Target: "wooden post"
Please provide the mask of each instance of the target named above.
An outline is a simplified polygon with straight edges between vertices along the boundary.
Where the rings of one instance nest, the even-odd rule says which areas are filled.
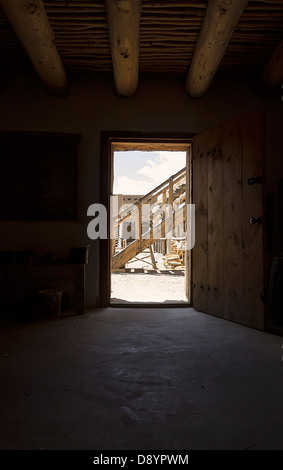
[[[248,2],[248,0],[215,0],[209,0],[201,29],[192,61],[187,77],[185,87],[188,94],[193,97],[200,97],[207,91],[223,57],[235,28]]]
[[[121,96],[131,96],[136,92],[138,84],[139,62],[139,28],[141,9],[141,0],[106,0],[106,6],[112,57],[113,69],[115,83],[117,94]]]
[[[42,81],[48,90],[54,95],[60,97],[66,96],[67,92],[67,83],[66,74],[57,50],[55,44],[54,35],[49,23],[45,8],[42,0],[22,1],[24,0],[0,0],[0,3],[9,21]]]
[[[151,244],[149,248],[150,250],[150,255],[153,268],[155,271],[157,268],[156,263],[153,251],[153,248]]]
[[[173,233],[173,180],[171,177],[169,180],[169,196],[168,200],[169,208],[169,223],[168,232],[172,237]]]
[[[138,204],[138,233],[139,243],[139,247],[141,247],[142,241],[142,205],[140,201]]]

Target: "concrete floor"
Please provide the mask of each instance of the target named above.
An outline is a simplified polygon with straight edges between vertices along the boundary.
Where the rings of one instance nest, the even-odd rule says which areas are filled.
[[[283,386],[282,337],[262,332],[184,308],[166,309],[111,308],[102,310],[90,311],[84,316],[67,316],[24,324],[2,324],[1,329],[0,354],[1,367],[0,402],[1,429],[0,434],[0,449],[121,450],[241,450],[283,450]]]

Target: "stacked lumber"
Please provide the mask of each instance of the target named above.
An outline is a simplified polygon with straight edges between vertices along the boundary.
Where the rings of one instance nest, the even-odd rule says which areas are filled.
[[[163,264],[165,268],[166,269],[173,270],[171,269],[178,270],[184,270],[185,268],[185,256],[184,258],[185,250],[184,241],[171,240],[170,243],[171,249],[171,253],[166,254],[162,259],[163,259]]]

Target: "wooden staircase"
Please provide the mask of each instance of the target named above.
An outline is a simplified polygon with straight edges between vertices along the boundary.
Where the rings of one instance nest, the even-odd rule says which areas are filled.
[[[136,215],[137,238],[120,251],[115,254],[115,239],[112,240],[112,270],[118,270],[125,266],[126,263],[148,248],[160,238],[165,238],[178,224],[180,220],[185,220],[186,212],[185,193],[186,195],[186,167],[173,175],[144,196],[140,198],[116,216],[114,217],[113,226],[113,231],[116,231],[118,226],[134,214]],[[151,210],[149,229],[145,232],[142,231],[142,206],[148,204],[155,209],[156,213],[161,214],[161,220],[156,221]],[[174,205],[177,206],[174,211]]]

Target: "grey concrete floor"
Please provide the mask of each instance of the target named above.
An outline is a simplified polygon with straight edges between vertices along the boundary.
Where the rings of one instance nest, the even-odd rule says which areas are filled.
[[[69,316],[47,319],[27,324],[2,324],[1,329],[0,356],[1,365],[0,450],[32,449],[121,450],[283,450],[283,386],[282,337],[262,332],[197,312],[188,308],[161,309],[142,308],[110,308],[89,311],[83,316]]]

